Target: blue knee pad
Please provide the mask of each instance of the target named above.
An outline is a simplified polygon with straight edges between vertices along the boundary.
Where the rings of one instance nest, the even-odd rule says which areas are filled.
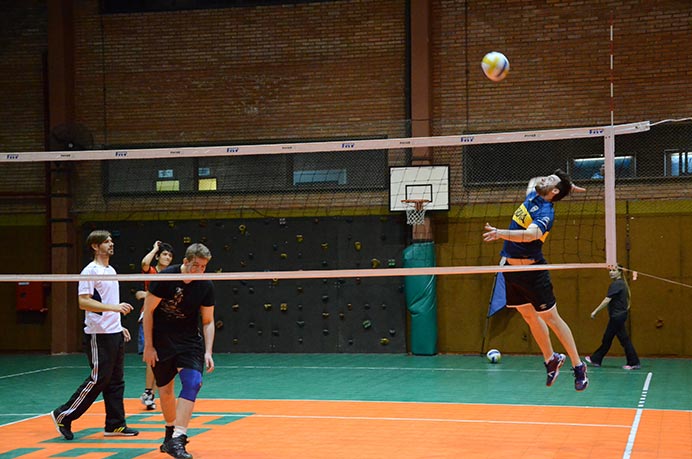
[[[184,368],[178,373],[182,384],[182,388],[179,394],[179,397],[194,402],[196,399],[197,395],[201,388],[202,384],[202,375],[200,371]]]

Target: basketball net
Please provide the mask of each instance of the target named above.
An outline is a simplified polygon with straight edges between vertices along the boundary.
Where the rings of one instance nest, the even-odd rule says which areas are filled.
[[[406,206],[406,215],[407,219],[406,221],[408,225],[420,225],[424,224],[425,218],[426,208],[427,204],[431,202],[430,200],[422,199],[414,199],[410,200],[401,200]]]

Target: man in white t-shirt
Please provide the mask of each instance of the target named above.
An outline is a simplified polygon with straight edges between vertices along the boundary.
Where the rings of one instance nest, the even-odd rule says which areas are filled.
[[[124,342],[131,340],[129,331],[121,326],[121,314],[126,315],[134,309],[129,303],[120,302],[118,281],[96,280],[79,281],[78,300],[80,309],[85,310],[84,347],[91,369],[91,373],[65,404],[50,413],[58,432],[67,440],[73,440],[72,422],[80,417],[89,408],[99,395],[103,395],[106,414],[104,436],[136,436],[139,432],[126,426],[123,398],[124,392]],[[114,243],[109,232],[104,230],[95,230],[90,233],[85,243],[93,251],[94,259],[82,270],[81,275],[115,275],[116,271],[109,265],[109,261],[114,252]]]

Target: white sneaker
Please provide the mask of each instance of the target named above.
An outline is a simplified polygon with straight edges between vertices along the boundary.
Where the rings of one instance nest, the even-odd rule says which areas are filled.
[[[147,410],[155,410],[156,408],[154,392],[148,393],[149,392],[145,392],[140,396],[140,400]]]

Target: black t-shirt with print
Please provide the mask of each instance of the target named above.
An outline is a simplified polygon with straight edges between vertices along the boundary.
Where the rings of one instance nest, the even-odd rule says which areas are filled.
[[[191,347],[203,349],[203,339],[199,329],[200,315],[200,308],[214,306],[215,302],[213,282],[207,280],[198,280],[187,283],[180,281],[150,281],[149,292],[162,299],[153,314],[153,343],[159,358],[162,360],[171,355],[187,350]],[[172,265],[161,271],[161,274],[170,273],[181,274],[181,265]]]

